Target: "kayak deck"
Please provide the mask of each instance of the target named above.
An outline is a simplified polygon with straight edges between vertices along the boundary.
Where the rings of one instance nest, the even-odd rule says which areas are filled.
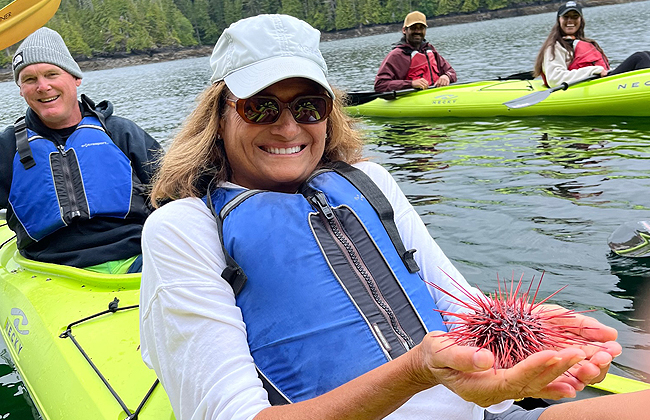
[[[650,69],[644,69],[589,81],[577,84],[564,91],[556,91],[546,99],[532,106],[516,109],[510,109],[502,103],[536,92],[541,92],[547,89],[541,80],[515,80],[485,81],[462,84],[457,84],[405,94],[394,99],[375,99],[367,103],[346,108],[350,114],[364,116],[395,117],[485,117],[508,116],[514,117],[537,116],[650,116]]]
[[[37,262],[23,258],[17,251],[15,240],[10,240],[9,228],[0,226],[0,319],[3,337],[16,367],[41,415],[47,420],[72,419],[122,420],[128,418],[142,405],[138,419],[175,419],[169,401],[161,385],[156,385],[156,374],[143,363],[140,355],[139,318],[138,310],[140,274],[110,275],[94,273],[76,268]],[[119,299],[118,311],[108,312],[109,305]]]

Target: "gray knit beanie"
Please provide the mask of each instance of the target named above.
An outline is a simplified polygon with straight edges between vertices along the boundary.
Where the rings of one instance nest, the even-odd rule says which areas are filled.
[[[18,48],[13,58],[12,64],[14,79],[17,84],[19,75],[22,69],[32,64],[41,63],[49,63],[57,66],[74,76],[81,79],[82,73],[78,65],[72,57],[61,36],[55,31],[45,27],[42,27],[26,38]]]

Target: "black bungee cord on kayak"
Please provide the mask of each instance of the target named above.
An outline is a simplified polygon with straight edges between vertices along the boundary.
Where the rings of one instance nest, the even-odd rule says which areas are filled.
[[[159,383],[159,379],[156,379],[135,411],[131,412],[124,402],[102,374],[72,334],[72,327],[94,318],[110,313],[114,313],[120,311],[138,308],[140,305],[134,305],[118,308],[119,300],[116,296],[113,301],[109,303],[107,310],[98,313],[84,318],[69,324],[64,332],[60,334],[59,338],[70,338],[75,345],[114,397],[127,415],[126,420],[137,420],[139,414],[150,397],[156,387]]]
[[[15,235],[13,235],[1,244],[0,243],[0,248],[2,248],[10,242],[17,236]],[[3,227],[7,225],[7,223],[6,221],[0,223],[0,227]]]

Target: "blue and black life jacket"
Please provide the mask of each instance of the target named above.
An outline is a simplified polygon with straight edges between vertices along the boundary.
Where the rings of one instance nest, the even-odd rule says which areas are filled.
[[[26,127],[24,117],[18,120],[15,126],[16,145],[17,149],[13,162],[13,173],[9,202],[20,224],[17,234],[19,242],[28,238],[36,242],[77,220],[90,219],[97,216],[120,218],[128,218],[132,204],[132,194],[138,194],[142,188],[133,175],[130,161],[121,149],[114,144],[103,123],[103,115],[95,111],[93,106],[92,111],[86,112],[75,130],[63,144],[43,137]]]
[[[325,393],[403,354],[420,342],[428,331],[446,329],[432,297],[418,274],[419,268],[413,258],[413,251],[405,249],[394,222],[392,206],[372,180],[360,170],[338,161],[330,167],[316,171],[301,186],[297,195],[269,191],[219,188],[204,198],[216,218],[228,267],[221,274],[232,286],[247,329],[248,344],[259,374],[273,404],[303,401]]]

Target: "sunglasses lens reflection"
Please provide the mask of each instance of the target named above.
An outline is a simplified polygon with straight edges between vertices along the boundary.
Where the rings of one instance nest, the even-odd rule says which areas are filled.
[[[327,115],[327,111],[328,107],[325,99],[321,97],[305,97],[293,102],[291,109],[292,114],[297,122],[302,123],[317,123],[324,119]]]
[[[277,101],[272,98],[252,97],[247,99],[244,105],[244,117],[247,122],[258,124],[269,124],[275,122],[278,118],[281,110]]]
[[[327,118],[331,109],[331,101],[328,97],[322,96],[306,96],[297,98],[289,104],[282,103],[277,98],[265,96],[254,96],[244,101],[242,112],[242,116],[247,122],[255,124],[270,124],[276,122],[286,104],[290,109],[291,113],[296,122],[306,124],[317,123]]]

